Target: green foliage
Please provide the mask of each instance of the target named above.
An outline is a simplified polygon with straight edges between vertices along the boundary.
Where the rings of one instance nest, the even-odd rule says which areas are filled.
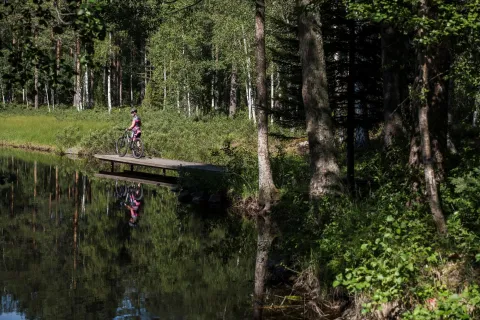
[[[466,33],[467,30],[475,30],[479,27],[478,22],[478,16],[480,7],[480,3],[475,0],[469,2],[466,6],[462,4],[452,3],[445,1],[437,1],[428,12],[423,12],[418,3],[414,1],[408,1],[400,2],[385,0],[373,1],[349,2],[349,7],[352,17],[369,20],[375,23],[388,23],[394,25],[405,33],[416,32],[422,28],[423,32],[421,35],[415,35],[415,41],[421,45],[427,45],[441,42],[446,38],[452,36],[457,36]]]
[[[480,168],[473,168],[469,171],[463,170],[457,170],[449,180],[450,187],[445,190],[444,202],[447,204],[447,208],[450,208],[454,216],[458,216],[459,221],[472,230],[480,231],[480,200],[478,196],[480,192]]]
[[[478,316],[478,307],[480,304],[480,292],[477,285],[472,285],[474,286],[468,287],[459,294],[446,290],[440,290],[437,297],[428,299],[425,304],[419,305],[412,311],[409,311],[403,314],[403,319],[411,320],[415,320],[456,319],[472,319]]]
[[[379,307],[384,302],[407,299],[410,288],[414,288],[420,277],[421,271],[425,268],[429,268],[438,262],[438,255],[431,246],[432,231],[425,227],[425,222],[415,217],[412,213],[405,212],[395,216],[387,216],[385,220],[375,222],[380,224],[377,233],[378,237],[371,240],[364,241],[360,247],[360,251],[354,258],[357,268],[347,268],[344,274],[337,277],[334,286],[343,285],[350,291],[367,293],[371,297],[371,301],[364,306],[364,311],[369,312]]]

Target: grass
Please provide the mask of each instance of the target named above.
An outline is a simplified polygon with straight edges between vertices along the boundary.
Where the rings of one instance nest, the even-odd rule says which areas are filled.
[[[74,119],[58,119],[52,114],[48,115],[44,114],[34,115],[8,115],[2,114],[0,120],[2,123],[2,130],[0,130],[0,142],[16,145],[35,145],[57,147],[58,145],[57,136],[69,128],[75,127],[83,134],[87,134],[91,131],[98,130],[108,125],[109,123],[90,120],[86,120],[78,121]]]

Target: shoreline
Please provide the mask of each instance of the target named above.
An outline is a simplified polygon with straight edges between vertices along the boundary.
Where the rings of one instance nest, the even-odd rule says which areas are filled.
[[[53,146],[44,145],[40,145],[28,143],[17,143],[5,141],[0,141],[0,147],[4,147],[9,148],[26,150],[27,151],[38,151],[43,152],[54,153],[58,152],[57,148]]]

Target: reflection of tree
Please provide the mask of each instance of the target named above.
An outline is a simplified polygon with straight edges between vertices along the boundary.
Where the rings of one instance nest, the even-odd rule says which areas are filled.
[[[0,150],[0,172],[15,172],[18,179],[6,188],[0,188],[0,212],[10,212],[10,216],[0,220],[0,246],[3,252],[3,259],[0,263],[0,283],[18,304],[17,309],[25,313],[27,319],[55,319],[114,318],[120,305],[128,305],[134,310],[146,309],[152,314],[171,317],[175,315],[186,317],[212,319],[225,312],[228,318],[238,318],[245,314],[249,314],[253,273],[254,239],[250,224],[228,215],[207,219],[178,206],[175,196],[165,189],[144,189],[145,206],[142,211],[142,224],[133,230],[125,222],[125,210],[113,204],[112,185],[103,181],[90,180],[78,164],[43,155],[33,156],[27,153],[15,153],[15,159],[3,156]]]
[[[245,280],[252,280],[253,269],[251,248],[253,240],[250,226],[243,226],[238,219],[229,216],[216,220],[205,220],[192,213],[178,215],[174,195],[166,192],[157,196],[157,201],[147,204],[145,211],[153,214],[145,214],[140,228],[133,231],[129,247],[132,258],[132,271],[137,281],[137,286],[149,293],[150,298],[147,302],[148,309],[158,316],[183,316],[188,315],[208,319],[217,318],[224,310],[231,318],[233,312],[239,312],[235,318],[244,314],[240,312],[250,308],[251,283]]]

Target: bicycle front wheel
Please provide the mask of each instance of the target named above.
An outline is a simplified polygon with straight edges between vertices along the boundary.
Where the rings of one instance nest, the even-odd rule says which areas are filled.
[[[136,158],[140,158],[143,156],[144,150],[143,144],[140,138],[139,138],[132,142],[132,152],[134,157]]]
[[[123,136],[119,138],[116,143],[116,153],[121,157],[125,156],[125,155],[127,152],[128,148],[128,144],[125,137]]]

